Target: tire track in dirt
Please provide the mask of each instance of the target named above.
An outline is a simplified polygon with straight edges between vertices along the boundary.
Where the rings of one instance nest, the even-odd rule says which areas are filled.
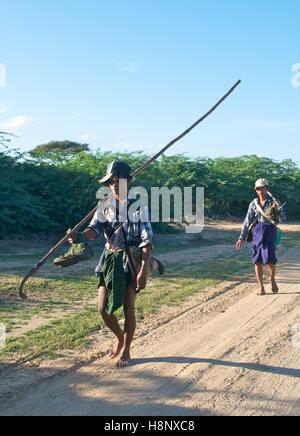
[[[218,245],[220,246],[209,247],[204,250],[201,248],[188,251],[184,250],[170,253],[159,256],[160,259],[168,265],[182,262],[182,264],[191,263],[192,261],[197,262],[204,258],[207,260],[215,256],[216,252],[221,255],[222,253],[232,252],[233,247],[231,246]],[[71,306],[63,309],[64,310],[56,309],[51,316],[33,316],[31,320],[26,324],[19,327],[14,327],[12,332],[7,333],[7,338],[16,338],[39,328],[49,325],[54,321],[61,320],[75,313],[78,309],[82,308],[82,305],[69,305]],[[75,274],[79,274],[81,271],[86,274],[88,270],[93,271],[95,263],[90,261],[85,263],[74,266],[73,270]],[[84,306],[95,305],[97,304],[97,295],[94,298],[87,300],[83,303]],[[25,304],[32,304],[34,309],[34,299],[31,300],[30,295]],[[10,296],[10,301],[20,301],[17,297]],[[47,278],[48,271],[44,271],[43,274]],[[95,296],[96,294],[96,286],[95,288]],[[227,288],[223,291],[226,292]],[[96,279],[95,281],[95,287],[96,285]]]
[[[23,387],[15,382],[14,395],[2,409],[2,414],[15,415],[23,414],[46,415],[142,415],[146,416],[161,415],[261,415],[300,414],[299,407],[300,350],[292,347],[289,326],[299,321],[300,284],[299,273],[299,246],[287,252],[280,268],[279,279],[281,294],[259,298],[254,294],[255,284],[238,284],[229,291],[213,298],[210,294],[199,296],[198,304],[188,308],[160,325],[144,325],[133,347],[134,361],[131,367],[123,371],[115,369],[106,357],[96,359],[101,347],[93,349],[94,358],[79,361],[77,366],[67,370],[62,361],[60,369],[50,367],[30,368],[27,381]],[[36,372],[40,377],[39,382],[29,386]],[[43,381],[43,371],[51,373],[51,378]],[[7,394],[10,388],[9,382],[6,387]]]

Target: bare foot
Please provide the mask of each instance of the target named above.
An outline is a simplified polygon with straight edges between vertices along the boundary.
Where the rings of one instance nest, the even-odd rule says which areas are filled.
[[[117,366],[119,368],[124,368],[129,366],[131,359],[130,353],[128,352],[124,352],[122,356],[117,363],[116,367]]]
[[[266,294],[265,288],[262,288],[260,292],[259,291],[257,295],[260,296],[265,296]]]
[[[114,359],[119,356],[124,346],[124,338],[121,339],[120,338],[116,349],[117,350],[112,349],[112,350],[109,356],[112,359]]]
[[[279,288],[275,280],[273,281],[272,282],[272,291],[274,294],[278,294],[279,292]]]

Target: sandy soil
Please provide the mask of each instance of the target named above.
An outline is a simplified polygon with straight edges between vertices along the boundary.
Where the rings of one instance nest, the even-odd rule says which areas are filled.
[[[95,335],[93,347],[83,355],[72,354],[55,363],[45,363],[38,367],[16,367],[5,369],[1,375],[0,400],[0,415],[101,415],[107,416],[122,415],[126,416],[135,415],[152,416],[169,415],[300,415],[300,349],[292,335],[292,327],[300,321],[299,306],[300,298],[299,253],[300,245],[286,252],[281,264],[279,276],[280,294],[275,296],[270,293],[265,297],[257,297],[255,280],[246,278],[238,282],[229,282],[207,290],[189,300],[180,308],[166,309],[158,316],[149,319],[139,327],[132,352],[134,359],[130,368],[122,370],[116,369],[107,356],[109,337]]]

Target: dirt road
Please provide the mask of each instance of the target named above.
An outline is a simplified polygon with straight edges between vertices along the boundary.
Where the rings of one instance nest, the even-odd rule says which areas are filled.
[[[1,396],[1,415],[102,415],[106,416],[121,415],[127,416],[134,415],[154,416],[167,415],[300,415],[300,346],[292,335],[292,326],[300,322],[300,270],[299,245],[288,252],[282,262],[279,276],[280,294],[275,296],[269,293],[266,297],[257,297],[254,292],[256,288],[255,282],[237,282],[206,295],[205,301],[195,298],[158,326],[148,324],[141,329],[133,347],[134,362],[130,368],[123,370],[116,369],[107,357],[93,359],[79,363],[71,369],[31,368],[18,369],[17,380],[3,380],[9,387]]]

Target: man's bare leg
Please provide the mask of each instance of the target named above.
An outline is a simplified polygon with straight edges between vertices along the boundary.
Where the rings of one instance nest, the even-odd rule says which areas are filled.
[[[276,279],[276,265],[274,264],[270,264],[268,265],[269,269],[270,277],[271,277],[272,291],[275,295],[276,294],[279,292],[278,284],[277,286]]]
[[[118,340],[118,344],[117,345],[116,350],[112,350],[110,356],[112,359],[118,357],[121,352],[124,346],[124,334],[115,315],[109,315],[106,313],[107,297],[107,289],[104,287],[100,287],[99,290],[98,305],[98,309],[101,316],[106,326],[114,333]]]
[[[121,368],[128,366],[131,359],[130,349],[136,328],[135,304],[136,298],[136,293],[130,286],[127,291],[124,303],[125,324],[124,333],[124,338],[125,340],[122,355],[120,359],[116,365]]]
[[[264,283],[263,264],[256,264],[255,267],[257,279],[259,284],[261,288],[261,290],[259,294],[258,295],[262,296],[266,294],[264,284]]]

